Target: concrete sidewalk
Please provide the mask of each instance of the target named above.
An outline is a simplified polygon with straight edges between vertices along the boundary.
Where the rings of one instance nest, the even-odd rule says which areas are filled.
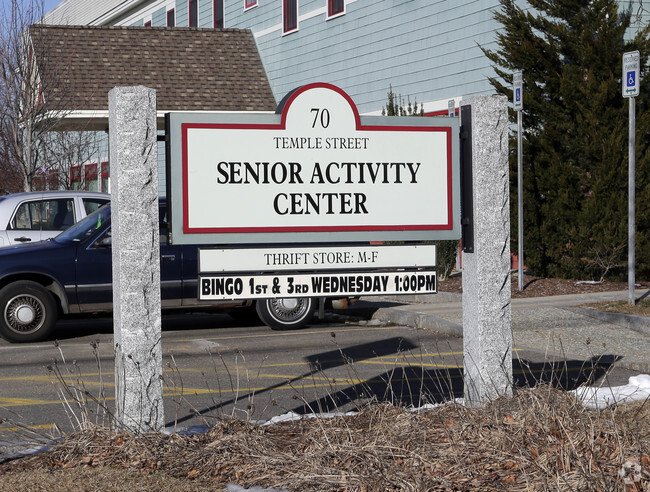
[[[543,354],[553,358],[585,360],[596,355],[611,355],[620,358],[615,366],[633,371],[650,373],[650,318],[597,311],[582,307],[587,303],[627,299],[627,291],[512,299],[512,325],[514,348]],[[441,293],[427,296],[403,296],[376,298],[365,298],[361,300],[380,306],[373,314],[373,319],[391,323],[436,331],[448,335],[462,337],[462,298],[460,294]],[[645,298],[650,295],[649,290],[636,290],[636,299]]]

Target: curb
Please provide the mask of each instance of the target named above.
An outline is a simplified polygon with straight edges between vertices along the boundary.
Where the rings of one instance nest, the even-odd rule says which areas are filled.
[[[462,302],[462,294],[446,292],[440,292],[435,294],[405,294],[393,295],[373,296],[372,300],[397,302],[405,304],[434,304],[452,302]]]
[[[372,319],[404,326],[408,326],[420,329],[427,329],[451,336],[463,338],[463,326],[428,313],[422,313],[411,310],[410,306],[406,306],[402,308],[398,307],[380,308],[373,314]]]
[[[646,335],[650,335],[650,317],[626,314],[601,311],[595,309],[565,306],[564,309],[571,311],[613,324],[617,325],[642,333]]]

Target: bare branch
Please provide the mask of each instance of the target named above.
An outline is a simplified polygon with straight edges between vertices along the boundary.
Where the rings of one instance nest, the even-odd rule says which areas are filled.
[[[96,136],[79,132],[53,132],[75,107],[66,73],[69,65],[62,63],[51,63],[47,52],[54,48],[47,36],[43,35],[40,22],[44,14],[43,2],[39,0],[26,1],[9,0],[0,11],[0,180],[3,184],[1,192],[28,190],[38,187],[68,187],[70,183],[70,169],[73,164],[82,164],[97,152]],[[23,183],[18,186],[18,176]]]

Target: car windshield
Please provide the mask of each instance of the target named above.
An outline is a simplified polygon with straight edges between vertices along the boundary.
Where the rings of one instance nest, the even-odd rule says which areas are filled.
[[[103,206],[60,234],[54,239],[58,242],[80,242],[88,238],[97,230],[110,223],[111,211],[109,204]]]

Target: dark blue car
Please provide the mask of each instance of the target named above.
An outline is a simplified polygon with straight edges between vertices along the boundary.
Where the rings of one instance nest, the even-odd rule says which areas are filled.
[[[31,342],[48,338],[58,318],[70,314],[112,312],[111,205],[106,205],[55,238],[37,243],[0,248],[0,335],[10,342]],[[317,298],[269,299],[250,301],[198,301],[197,291],[198,279],[198,245],[170,245],[166,239],[165,204],[162,202],[160,211],[161,249],[161,296],[163,309],[219,308],[235,314],[243,308],[255,309],[261,320],[273,329],[301,328],[310,322],[316,309]]]

